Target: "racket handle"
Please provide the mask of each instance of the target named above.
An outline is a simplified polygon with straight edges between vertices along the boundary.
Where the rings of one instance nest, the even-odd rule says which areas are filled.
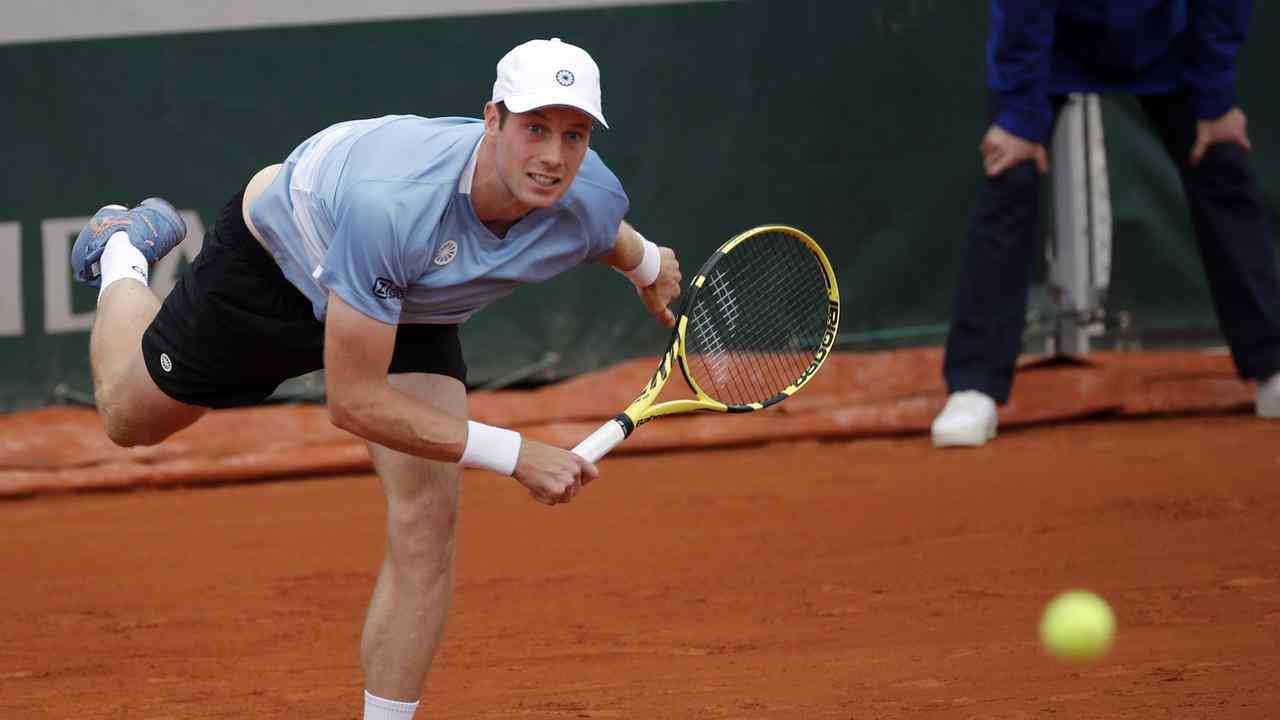
[[[620,443],[629,435],[628,426],[616,418],[609,420],[577,445],[572,451],[590,462],[595,463]]]

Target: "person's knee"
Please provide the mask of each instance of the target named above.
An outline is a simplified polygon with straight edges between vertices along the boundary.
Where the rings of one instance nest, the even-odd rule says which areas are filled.
[[[108,437],[113,443],[121,447],[148,446],[160,443],[172,434],[175,430],[161,424],[161,418],[153,413],[138,412],[135,405],[110,399],[99,393],[97,400],[98,410]]]
[[[447,570],[452,562],[457,514],[456,496],[446,492],[422,492],[411,498],[399,498],[389,508],[388,526],[390,559],[398,568],[409,572],[435,574]]]
[[[143,422],[138,422],[132,418],[123,417],[119,414],[101,411],[107,436],[115,444],[124,448],[155,445],[161,442],[168,437],[170,433],[166,431],[160,431]]]

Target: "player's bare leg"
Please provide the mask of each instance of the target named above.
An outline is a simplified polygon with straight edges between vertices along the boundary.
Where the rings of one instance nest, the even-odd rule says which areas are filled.
[[[159,301],[146,285],[150,267],[181,241],[186,233],[185,224],[169,203],[152,197],[130,211],[119,205],[101,208],[81,232],[72,251],[72,266],[78,280],[94,286],[102,285],[90,343],[95,399],[109,438],[124,446],[156,443],[199,418],[206,409],[181,403],[167,396],[155,385],[142,359],[141,338],[161,306]]]
[[[185,404],[171,398],[157,387],[145,365],[142,354],[142,336],[160,308],[160,302],[149,287],[136,280],[121,279],[106,287],[100,296],[90,340],[90,357],[93,377],[95,401],[108,436],[119,446],[154,445],[175,432],[193,423],[206,412],[206,408]]]
[[[401,702],[417,702],[441,639],[453,588],[454,531],[458,506],[460,465],[417,458],[370,443],[370,451],[387,499],[387,541],[382,565],[367,614],[361,648],[366,691],[380,698]],[[457,416],[467,416],[466,386],[452,377],[415,373],[391,375],[392,385]]]

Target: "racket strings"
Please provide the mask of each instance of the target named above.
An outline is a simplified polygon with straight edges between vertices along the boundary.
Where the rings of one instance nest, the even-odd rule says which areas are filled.
[[[827,320],[827,286],[825,270],[806,243],[784,232],[770,232],[748,238],[723,256],[710,268],[689,315],[689,326],[686,333],[686,356],[693,381],[709,396],[730,405],[764,402],[798,381],[821,347]]]
[[[764,321],[754,328],[754,337],[740,335],[733,344],[733,352],[720,354],[718,362],[733,368],[729,375],[734,380],[723,388],[725,394],[738,403],[757,402],[777,394],[781,389],[794,382],[810,361],[812,353],[803,347],[798,353],[794,352],[796,343],[788,339],[788,331],[796,329],[790,320],[802,312],[795,295],[777,292],[782,289],[796,286],[795,278],[783,276],[766,288],[769,292],[752,295],[756,305],[767,312],[758,313]],[[769,267],[758,267],[762,261],[769,261],[768,254],[751,253],[760,256],[753,259],[745,273],[769,273]]]
[[[757,402],[772,395],[786,385],[780,381],[787,376],[785,363],[780,362],[774,353],[768,351],[769,347],[776,346],[766,334],[767,327],[756,328],[763,343],[748,343],[735,354],[728,351],[722,329],[731,334],[738,332],[737,323],[741,311],[734,300],[736,294],[730,289],[725,271],[720,271],[711,279],[712,297],[716,299],[716,312],[703,313],[701,325],[712,340],[701,355],[704,366],[709,365],[712,381],[719,381],[715,391],[717,397],[732,398],[731,404]],[[757,266],[760,261],[759,252],[737,258],[745,266],[741,269],[742,275],[768,270]],[[755,363],[745,362],[743,358],[754,359]],[[717,321],[723,322],[723,326],[717,325]]]
[[[736,401],[751,402],[761,400],[760,395],[785,386],[789,373],[775,352],[769,350],[777,348],[776,329],[768,323],[757,326],[755,342],[743,342],[738,326],[742,310],[736,300],[737,292],[729,286],[734,267],[726,262],[725,266],[710,277],[711,296],[715,301],[715,312],[702,313],[700,327],[713,341],[706,345],[702,363],[708,368],[716,393]],[[760,253],[759,246],[743,247],[735,259],[739,277],[757,277],[768,270],[772,260],[771,253]],[[725,334],[737,335],[737,354],[727,352]],[[781,298],[773,298],[776,304]]]

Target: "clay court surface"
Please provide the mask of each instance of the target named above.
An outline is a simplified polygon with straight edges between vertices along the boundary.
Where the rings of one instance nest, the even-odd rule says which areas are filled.
[[[1238,411],[1156,419],[1071,422],[1011,430],[983,450],[933,451],[924,435],[620,456],[603,461],[604,477],[568,506],[548,508],[533,502],[512,480],[477,472],[467,474],[459,521],[457,592],[448,629],[419,716],[442,718],[1268,718],[1280,717],[1280,427]],[[382,548],[383,504],[373,475],[347,475],[209,487],[41,496],[0,502],[0,718],[355,718],[359,716],[358,632]],[[1042,655],[1034,634],[1039,612],[1052,593],[1075,585],[1093,589],[1112,601],[1120,626],[1116,649],[1100,664],[1072,667]]]

